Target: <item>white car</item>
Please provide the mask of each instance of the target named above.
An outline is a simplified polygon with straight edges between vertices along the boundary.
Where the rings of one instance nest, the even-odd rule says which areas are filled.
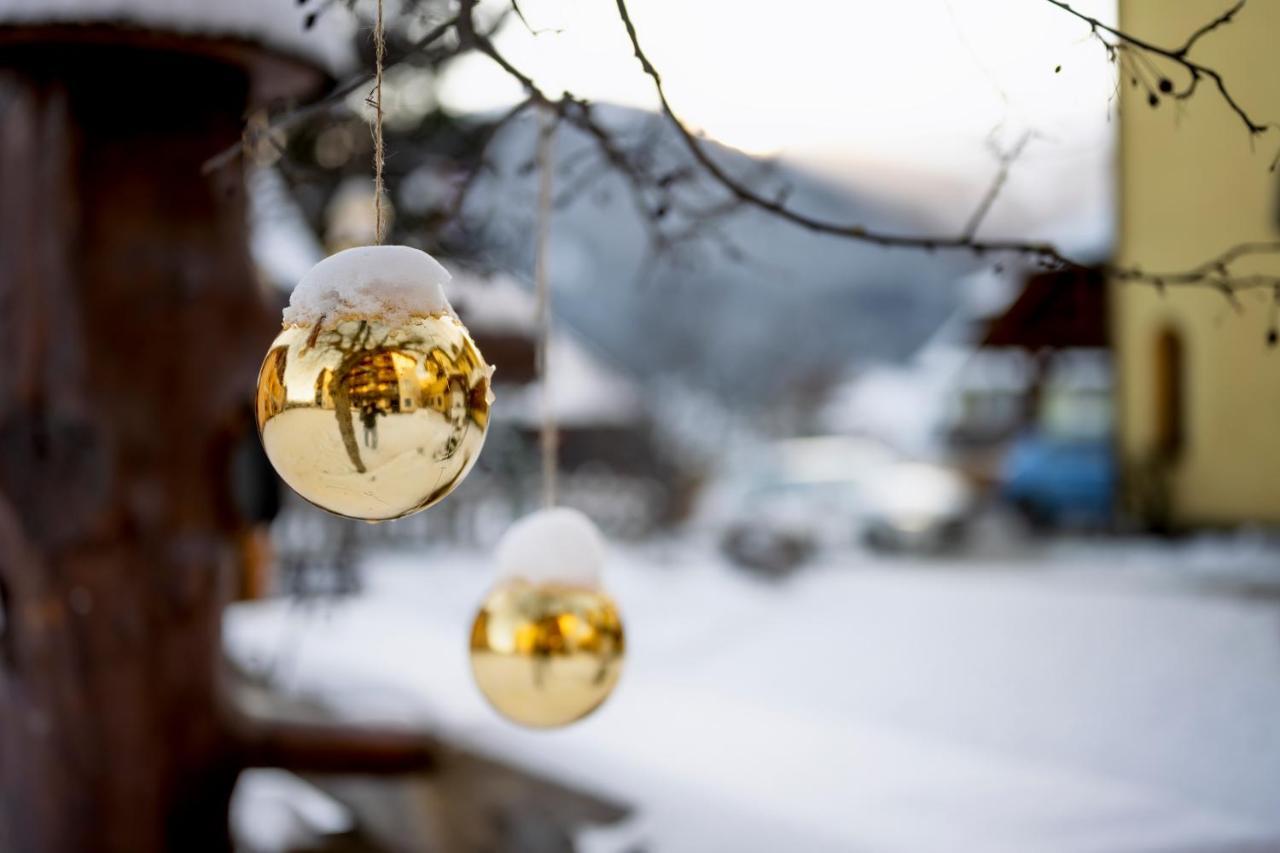
[[[891,551],[941,552],[959,547],[963,542],[976,507],[975,492],[962,476],[948,467],[922,462],[900,462],[882,470],[876,480],[867,484],[863,492],[863,538],[868,545],[878,550]]]
[[[828,436],[780,441],[762,447],[756,465],[719,485],[704,502],[703,520],[717,532],[721,549],[738,565],[776,575],[791,570],[823,548],[853,545],[861,514],[862,493],[866,483],[880,478],[880,472],[894,464],[893,452],[878,442],[850,437]]]

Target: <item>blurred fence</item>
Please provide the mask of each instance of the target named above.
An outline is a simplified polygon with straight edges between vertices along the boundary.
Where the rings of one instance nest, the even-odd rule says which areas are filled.
[[[357,568],[363,551],[447,547],[490,549],[515,519],[537,507],[537,483],[517,482],[476,471],[454,495],[434,507],[407,518],[388,522],[370,523],[333,516],[289,493],[270,531],[278,565],[277,590],[292,595],[345,594],[359,588]],[[659,481],[588,469],[560,474],[560,504],[582,510],[595,520],[610,539],[637,540],[657,530],[668,497],[666,488]]]

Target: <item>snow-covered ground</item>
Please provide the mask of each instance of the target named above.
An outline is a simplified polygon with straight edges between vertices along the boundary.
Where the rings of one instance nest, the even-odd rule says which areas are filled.
[[[618,692],[594,717],[564,731],[530,732],[506,724],[488,708],[470,681],[466,652],[469,621],[492,576],[488,555],[444,550],[373,555],[367,563],[368,590],[354,601],[304,606],[279,600],[238,606],[227,616],[228,649],[245,666],[269,670],[282,688],[319,698],[344,717],[430,726],[481,750],[630,804],[637,815],[624,825],[585,831],[579,840],[586,851],[825,850],[1160,851],[1280,849],[1280,595],[1280,555],[1265,545],[1230,541],[1182,546],[1066,543],[1012,561],[892,562],[851,551],[774,585],[744,577],[701,546],[668,544],[616,551],[605,581],[624,609],[630,654]]]

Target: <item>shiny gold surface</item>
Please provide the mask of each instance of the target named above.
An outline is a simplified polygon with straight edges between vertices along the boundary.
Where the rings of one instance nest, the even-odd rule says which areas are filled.
[[[513,722],[532,727],[562,726],[584,717],[605,701],[618,681],[624,657],[624,638],[619,614],[612,600],[602,592],[567,586],[510,581],[494,589],[485,600],[473,624],[470,645],[471,667],[476,684],[494,708]]]
[[[256,401],[258,427],[266,453],[284,481],[307,500],[335,514],[369,520],[384,520],[406,516],[440,501],[466,476],[482,448],[492,400],[488,368],[463,325],[450,315],[414,318],[396,327],[355,319],[312,327],[287,326],[274,341],[260,370]]]

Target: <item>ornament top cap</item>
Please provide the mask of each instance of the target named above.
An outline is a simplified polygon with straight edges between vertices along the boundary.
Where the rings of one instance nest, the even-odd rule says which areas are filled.
[[[395,325],[413,318],[452,312],[442,286],[452,279],[450,273],[428,253],[406,246],[368,246],[347,249],[322,260],[304,275],[295,288],[283,316],[284,325],[312,325],[323,319],[371,319]]]
[[[591,589],[598,587],[606,553],[605,541],[595,524],[581,512],[570,508],[558,507],[537,511],[516,522],[504,535],[496,547],[497,572],[501,580],[522,579],[534,583],[555,583]]]

